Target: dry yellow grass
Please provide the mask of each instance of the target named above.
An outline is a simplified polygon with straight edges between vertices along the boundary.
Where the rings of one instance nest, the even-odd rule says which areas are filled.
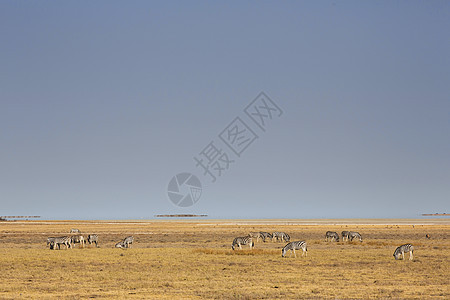
[[[379,224],[351,225],[307,225],[283,221],[262,223],[253,222],[209,221],[164,222],[160,221],[138,222],[91,222],[87,221],[21,222],[0,222],[0,299],[35,298],[80,298],[199,299],[203,298],[228,299],[325,298],[354,299],[382,298],[449,299],[450,226],[444,221],[437,225],[383,225]],[[287,231],[293,240],[306,240],[308,244],[308,257],[281,258],[281,249],[285,243],[256,243],[255,250],[232,251],[230,246],[234,237],[244,235],[252,231]],[[68,235],[70,228],[79,228],[83,234],[98,233],[100,240],[100,248],[88,247],[84,249],[50,250],[45,246],[47,236]],[[324,242],[324,235],[327,230],[337,231],[348,230],[360,231],[365,242]],[[414,261],[395,261],[392,255],[396,247],[407,242],[412,243],[416,248]],[[114,243],[128,235],[135,235],[135,243],[130,250],[113,249]],[[431,239],[424,238],[427,233],[431,235]]]

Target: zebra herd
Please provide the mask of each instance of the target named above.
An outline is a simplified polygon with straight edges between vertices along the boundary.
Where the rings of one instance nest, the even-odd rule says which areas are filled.
[[[273,232],[272,234],[267,232],[250,232],[247,236],[235,237],[232,243],[232,250],[234,250],[238,247],[242,250],[242,245],[249,245],[250,250],[254,247],[254,243],[253,239],[256,238],[258,243],[260,238],[264,243],[268,237],[273,241],[289,242],[282,249],[282,257],[285,257],[287,252],[290,251],[288,256],[294,255],[296,258],[296,254],[295,250],[302,250],[302,256],[307,256],[307,243],[304,241],[296,241],[290,242],[290,237],[286,232]],[[400,256],[404,261],[404,254],[408,252],[410,253],[409,260],[413,260],[413,255],[414,247],[410,244],[405,244],[397,247],[393,255],[396,260],[400,260]],[[363,240],[361,234],[353,231],[341,231],[342,241],[352,241],[356,239],[363,243]],[[337,232],[327,231],[325,235],[325,241],[334,241],[339,242],[339,235]]]
[[[342,237],[342,241],[353,241],[353,239],[357,239],[361,242],[363,241],[362,238],[362,237],[358,232],[348,231],[342,231],[341,233]],[[339,235],[337,232],[327,231],[325,237],[325,241],[334,241],[339,242]]]
[[[60,250],[62,245],[66,249],[73,248],[78,242],[80,248],[84,248],[88,242],[89,246],[95,244],[95,247],[99,247],[98,244],[99,239],[97,234],[88,234],[86,240],[79,229],[73,229],[73,227],[70,231],[71,234],[77,233],[74,235],[69,236],[53,237],[47,237],[47,246],[52,250],[56,250],[56,249]],[[131,248],[131,244],[135,241],[133,236],[128,236],[123,240],[115,245],[115,248],[120,248],[124,249]]]
[[[86,240],[83,236],[79,234],[77,235],[57,237],[48,237],[47,240],[47,246],[52,250],[56,250],[57,247],[59,251],[60,250],[62,245],[67,249],[72,248],[78,243],[80,244],[80,248],[84,248],[86,245],[86,241],[90,245],[95,244],[96,247],[98,247],[98,235],[94,234],[89,234]]]
[[[242,246],[247,245],[252,250],[255,244],[253,239],[255,238],[258,243],[260,238],[264,243],[268,239],[274,242],[274,241],[289,242],[282,249],[282,257],[285,257],[289,250],[289,256],[291,256],[293,252],[295,258],[296,254],[295,250],[302,250],[302,256],[307,256],[307,243],[304,241],[294,241],[290,242],[290,235],[284,232],[270,232],[250,232],[248,235],[234,238],[232,245],[232,250],[236,250],[238,248],[242,250]],[[50,237],[47,238],[47,246],[52,250],[60,250],[62,245],[66,249],[73,248],[75,244],[79,243],[81,248],[85,248],[86,242],[90,245],[94,244],[98,247],[98,234],[88,234],[85,240],[80,230],[71,228],[70,232],[72,236]],[[408,252],[410,253],[409,260],[413,260],[413,255],[414,247],[410,244],[405,244],[396,248],[393,255],[396,260],[403,259],[404,261],[404,254]],[[341,231],[342,241],[352,241],[356,239],[362,242],[363,240],[360,233],[351,231]],[[134,241],[134,236],[127,236],[121,241],[115,244],[115,248],[127,249],[130,248]],[[334,241],[339,242],[339,235],[337,232],[327,231],[325,235],[325,241]]]

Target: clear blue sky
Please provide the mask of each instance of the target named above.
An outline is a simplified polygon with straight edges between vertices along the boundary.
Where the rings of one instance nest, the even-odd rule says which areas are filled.
[[[46,218],[147,218],[159,213],[205,213],[218,218],[273,218],[416,217],[425,212],[450,212],[450,3],[446,1],[223,1],[131,1],[1,1],[0,11],[0,215],[40,215]],[[247,122],[243,110],[263,90],[284,112],[281,117],[273,119],[265,132],[253,127],[259,137],[213,184],[195,165],[194,159],[237,115]],[[202,196],[196,204],[187,208],[177,207],[167,199],[167,186],[173,175],[191,171],[203,184]]]

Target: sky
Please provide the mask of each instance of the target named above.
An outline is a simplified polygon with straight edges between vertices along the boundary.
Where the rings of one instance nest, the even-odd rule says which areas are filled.
[[[45,219],[148,219],[157,214],[208,214],[210,218],[417,218],[423,213],[450,212],[450,3],[445,1],[172,1],[0,1],[0,215],[38,215]],[[168,191],[177,193],[192,202],[186,208],[171,200]],[[193,180],[169,182],[184,172]]]

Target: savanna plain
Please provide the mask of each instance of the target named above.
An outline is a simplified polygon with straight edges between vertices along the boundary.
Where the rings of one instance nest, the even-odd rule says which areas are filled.
[[[384,298],[409,299],[450,299],[450,240],[450,219],[422,220],[392,220],[161,220],[139,221],[16,221],[0,222],[0,299],[50,299],[54,298],[75,299],[83,298],[146,299],[357,299]],[[297,251],[297,259],[293,256],[282,258],[281,251],[286,242],[256,242],[253,251],[244,246],[242,250],[231,251],[231,243],[235,237],[258,231],[272,232],[283,231],[291,235],[291,241],[304,240],[308,245],[308,255],[301,258],[301,251]],[[93,233],[99,235],[99,247],[88,245],[82,249],[78,243],[73,249],[51,250],[46,245],[47,237],[68,235],[71,228],[78,228],[84,236]],[[364,241],[341,242],[325,242],[325,231],[335,231],[339,233],[344,230],[358,231],[362,236]],[[405,254],[405,260],[394,260],[393,253],[395,248],[406,243],[411,243],[415,248],[413,261],[408,260],[409,254]],[[114,248],[115,243],[132,234],[135,239],[131,248],[125,250]]]

